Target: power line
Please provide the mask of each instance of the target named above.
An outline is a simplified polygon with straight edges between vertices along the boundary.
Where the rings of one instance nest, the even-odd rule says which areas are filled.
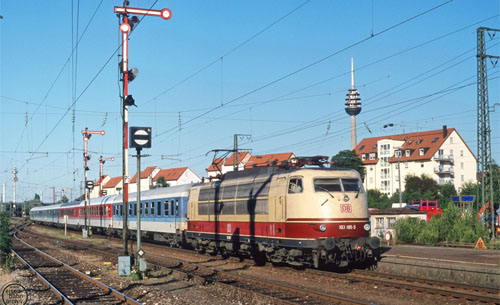
[[[175,84],[151,99],[146,101],[138,106],[144,105],[150,102],[167,93],[195,76],[199,74],[218,62],[222,63],[222,59],[227,56],[234,52],[269,29],[283,20],[310,2],[310,0],[307,0],[281,17],[264,28],[241,43],[217,58],[212,61],[195,72]]]
[[[423,12],[406,19],[379,32],[356,42],[332,53],[322,58],[274,80],[264,85],[263,85],[227,102],[225,105],[231,104],[247,96],[259,91],[294,75],[312,67],[322,62],[347,50],[363,43],[373,38],[381,35],[410,21],[426,14],[439,8],[452,2],[454,0],[450,0],[443,3],[433,7]],[[218,106],[211,109],[184,123],[185,125],[214,111],[224,106]],[[157,137],[175,129],[176,128],[172,128],[158,134]]]

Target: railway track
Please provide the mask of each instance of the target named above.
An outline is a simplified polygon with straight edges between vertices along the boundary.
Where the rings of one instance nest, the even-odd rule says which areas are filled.
[[[281,284],[238,274],[238,270],[232,272],[220,270],[197,263],[157,256],[147,255],[148,264],[153,264],[158,267],[165,268],[182,274],[189,279],[198,278],[201,283],[215,283],[223,285],[229,285],[235,288],[256,293],[276,299],[288,304],[364,304],[363,302],[338,296],[331,296],[301,288],[291,286],[287,284]],[[500,304],[500,295],[498,290],[490,287],[470,285],[443,281],[386,274],[370,271],[357,270],[349,274],[344,274],[312,269],[306,269],[305,271],[316,275],[320,274],[325,277],[333,277],[354,283],[359,282],[400,289],[408,290],[417,292],[492,304]],[[110,257],[120,253],[121,249],[108,247],[104,249],[92,249]],[[87,249],[86,242],[82,241],[78,248]],[[111,248],[117,254],[110,254]],[[163,247],[154,244],[148,246]],[[188,251],[183,249],[177,249],[181,251]],[[72,241],[73,247],[75,247],[74,241]]]
[[[30,269],[43,284],[50,288],[50,289],[63,304],[141,304],[130,298],[116,290],[86,275],[40,250],[28,244],[20,239],[16,236],[14,236],[12,251],[20,261]]]
[[[191,281],[196,281],[202,285],[212,284],[228,286],[238,290],[244,293],[256,294],[273,300],[273,303],[282,304],[302,304],[306,305],[311,304],[319,305],[326,304],[362,304],[367,305],[371,303],[343,296],[323,293],[283,283],[273,282],[245,275],[239,274],[235,271],[226,271],[213,267],[209,267],[205,266],[201,263],[188,262],[188,261],[152,255],[146,255],[148,264],[157,268],[165,268],[169,271],[169,275],[174,274],[176,278],[182,277],[186,280]],[[107,258],[113,257],[116,262],[116,257],[121,254],[122,249],[105,246],[93,245],[91,249],[86,241],[78,241],[72,240],[69,242],[63,240],[59,243],[68,243],[71,250],[77,250],[94,251]],[[32,234],[39,234],[34,232],[29,232]]]
[[[246,275],[238,274],[237,270],[231,271],[227,271],[212,267],[205,266],[201,263],[195,263],[177,259],[163,257],[152,255],[148,255],[148,260],[149,264],[183,273],[189,278],[199,278],[205,283],[214,284],[220,284],[242,290],[262,295],[286,304],[367,304],[371,303],[343,296],[323,293],[287,284],[274,281],[270,281]]]
[[[322,274],[325,276],[332,275],[337,278],[346,280],[352,282],[365,282],[381,286],[396,288],[431,294],[444,296],[492,304],[500,304],[500,291],[492,287],[472,285],[436,280],[398,275],[384,273],[380,273],[375,271],[357,270],[349,274],[345,274],[333,273],[325,271],[309,269],[308,272],[316,274]]]

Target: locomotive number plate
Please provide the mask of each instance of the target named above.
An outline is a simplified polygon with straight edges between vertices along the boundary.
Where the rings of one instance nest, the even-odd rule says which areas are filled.
[[[341,204],[340,207],[341,213],[351,213],[352,211],[352,205],[350,204]]]
[[[339,225],[339,230],[356,230],[357,226],[355,225]]]

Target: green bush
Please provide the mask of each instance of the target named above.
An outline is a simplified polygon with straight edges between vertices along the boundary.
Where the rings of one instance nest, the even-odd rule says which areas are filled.
[[[395,223],[396,237],[398,241],[409,242],[415,242],[415,238],[421,233],[425,225],[425,222],[426,221],[411,217],[404,218],[398,219]]]
[[[433,217],[431,220],[423,225],[422,230],[416,237],[415,240],[417,243],[430,244],[435,243],[439,241],[439,232],[440,218],[438,217]]]
[[[444,209],[442,214],[433,216],[429,222],[410,217],[397,220],[395,226],[397,240],[405,242],[414,242],[426,244],[430,244],[438,242],[459,243],[475,243],[480,236],[485,242],[487,241],[488,233],[483,224],[476,219],[473,214],[467,212],[462,214],[459,208],[451,204]]]
[[[11,249],[12,245],[12,241],[9,232],[9,220],[8,215],[5,211],[0,214],[0,263],[3,268],[8,268],[12,260],[10,256]]]

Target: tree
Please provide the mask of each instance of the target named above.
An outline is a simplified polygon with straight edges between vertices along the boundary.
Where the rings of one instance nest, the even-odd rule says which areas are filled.
[[[451,201],[452,203],[452,197],[457,195],[457,192],[454,186],[454,184],[450,183],[446,183],[440,187],[439,194],[439,204],[440,208],[444,209]]]
[[[406,202],[411,202],[411,200],[430,200],[437,199],[439,191],[439,186],[435,180],[428,176],[423,173],[420,177],[412,175],[406,176],[405,181],[405,198]]]
[[[333,163],[332,167],[339,168],[347,168],[354,169],[360,173],[363,180],[365,176],[365,169],[362,164],[362,160],[359,157],[354,150],[342,150],[330,159]]]
[[[56,203],[65,203],[69,202],[68,197],[67,199],[66,195],[62,195],[64,196]]]
[[[389,197],[385,194],[383,194],[379,191],[377,190],[371,189],[367,191],[368,208],[373,208],[382,209],[390,207],[392,202],[391,201]]]
[[[153,186],[153,188],[156,188],[169,187],[169,184],[168,184],[163,176],[160,176],[157,181],[156,185]]]
[[[460,195],[474,195],[476,194],[478,185],[475,183],[468,181],[463,184],[461,188]]]
[[[36,201],[40,201],[40,195],[36,193],[35,192],[34,199]]]

